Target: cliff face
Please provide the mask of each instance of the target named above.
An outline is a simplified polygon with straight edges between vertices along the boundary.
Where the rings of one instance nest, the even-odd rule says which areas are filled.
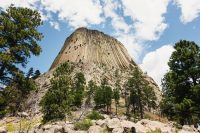
[[[48,89],[50,85],[50,80],[53,76],[53,71],[61,64],[65,62],[71,62],[74,66],[74,70],[72,74],[73,76],[77,72],[83,72],[87,83],[90,79],[94,81],[98,84],[100,84],[102,79],[106,78],[109,84],[114,87],[116,82],[120,80],[119,85],[120,83],[122,89],[124,84],[130,76],[131,68],[138,67],[136,63],[132,59],[123,45],[118,41],[112,37],[108,36],[101,32],[95,30],[91,30],[84,28],[79,28],[67,38],[65,42],[63,47],[52,64],[49,71],[36,79],[37,85],[38,83],[39,88],[37,92],[33,92],[27,101],[27,107],[31,109],[35,113],[39,112],[39,107],[38,105],[42,97]],[[144,73],[145,78],[153,88],[156,94],[158,101],[160,101],[161,97],[161,93],[158,86],[152,78],[145,74]],[[124,95],[125,88],[121,91]],[[118,76],[116,76],[116,71],[118,72]]]
[[[104,65],[109,68],[113,67],[114,68],[128,68],[133,61],[132,60],[124,46],[118,41],[115,39],[101,32],[95,30],[91,30],[84,28],[79,28],[69,37],[66,40],[63,47],[58,55],[54,61],[50,69],[52,69],[58,66],[58,65],[67,61],[79,63],[77,62],[80,62],[84,64],[89,64],[93,63],[99,65]]]

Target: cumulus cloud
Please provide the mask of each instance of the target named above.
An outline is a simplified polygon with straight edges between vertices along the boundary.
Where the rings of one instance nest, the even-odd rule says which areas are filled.
[[[63,21],[68,23],[71,26],[75,28],[82,26],[86,26],[89,24],[100,24],[103,20],[102,16],[101,18],[102,11],[102,7],[99,1],[89,0],[49,0],[41,0],[42,5],[43,5],[45,10],[51,13],[57,13],[58,15],[58,19],[63,20]]]
[[[154,51],[147,53],[143,59],[142,64],[140,64],[140,66],[144,72],[148,72],[146,73],[153,78],[157,84],[161,87],[161,80],[166,72],[169,70],[168,64],[167,64],[171,55],[174,50],[173,46],[169,45],[165,45],[159,48]]]
[[[1,6],[4,10],[5,9],[12,4],[14,4],[16,6],[24,7],[33,8],[37,5],[35,4],[40,0],[1,0],[0,8]]]
[[[141,40],[157,40],[163,32],[167,27],[167,24],[165,23],[165,19],[163,15],[167,12],[167,7],[170,0],[127,0],[122,0],[123,7],[125,15],[130,17],[133,21],[134,22],[135,34],[136,38],[140,39]]]
[[[49,22],[52,27],[57,30],[60,30],[60,27],[58,22],[51,21]]]
[[[144,49],[144,44],[137,41],[133,34],[117,33],[119,34],[115,34],[116,38],[125,45],[125,46],[128,51],[128,52],[135,61],[138,61],[140,56],[142,53]]]
[[[187,23],[192,21],[200,15],[200,0],[174,0],[174,1],[177,5],[180,9],[181,7],[181,16],[180,18],[183,23]]]
[[[130,31],[131,27],[132,26],[130,26],[125,22],[124,18],[118,15],[117,13],[117,9],[121,8],[119,1],[113,0],[105,0],[104,3],[103,9],[105,17],[107,18],[111,18],[111,23],[113,27],[117,32],[121,32],[128,33]]]

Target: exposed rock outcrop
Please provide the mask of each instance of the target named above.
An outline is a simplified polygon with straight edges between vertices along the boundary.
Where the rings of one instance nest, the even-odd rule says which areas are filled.
[[[75,68],[73,73],[79,72],[83,72],[85,76],[87,82],[90,80],[94,80],[98,84],[100,84],[102,79],[106,78],[108,82],[113,87],[119,78],[120,80],[120,84],[123,89],[123,85],[130,76],[131,67],[133,70],[137,65],[129,55],[123,44],[114,38],[96,30],[92,30],[84,28],[79,28],[67,38],[65,42],[63,47],[52,64],[49,71],[36,79],[39,89],[35,92],[32,93],[27,101],[27,107],[30,107],[31,112],[38,113],[40,109],[38,105],[42,97],[48,89],[50,84],[50,80],[53,76],[53,71],[61,64],[68,61],[73,64]],[[145,74],[144,73],[145,78],[153,88],[156,94],[158,101],[160,101],[161,97],[161,93],[159,87],[152,78]],[[116,77],[116,71],[118,71],[118,77]],[[124,93],[124,88],[121,92]]]

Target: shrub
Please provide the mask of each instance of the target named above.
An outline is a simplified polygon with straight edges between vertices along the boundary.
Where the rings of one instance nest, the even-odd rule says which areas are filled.
[[[156,129],[156,130],[146,132],[149,133],[161,133],[161,130],[160,129]]]
[[[74,126],[75,130],[84,130],[84,131],[88,130],[91,125],[92,127],[92,121],[89,119],[85,119],[81,121],[76,123],[75,124]]]
[[[88,119],[96,120],[100,119],[104,119],[104,118],[100,113],[96,111],[94,111],[90,112],[87,116]]]

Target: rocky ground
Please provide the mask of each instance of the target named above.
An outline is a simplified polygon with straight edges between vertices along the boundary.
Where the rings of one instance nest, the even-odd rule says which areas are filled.
[[[135,123],[131,121],[129,121],[124,117],[117,118],[115,117],[111,118],[111,117],[107,115],[103,115],[104,119],[95,120],[91,120],[91,125],[88,129],[84,131],[82,130],[78,130],[75,128],[75,124],[66,120],[67,121],[59,121],[51,123],[48,123],[44,125],[41,124],[41,116],[36,116],[33,118],[25,118],[20,119],[16,117],[7,117],[1,120],[0,121],[0,133],[8,133],[6,132],[18,133],[19,131],[23,132],[36,133],[112,133],[126,133],[131,132],[131,128],[135,127],[137,133],[198,133],[198,130],[192,126],[185,125],[180,129],[177,128],[173,122],[162,123],[162,122],[145,119],[143,119]],[[22,114],[25,116],[23,117],[26,117],[26,114]]]

